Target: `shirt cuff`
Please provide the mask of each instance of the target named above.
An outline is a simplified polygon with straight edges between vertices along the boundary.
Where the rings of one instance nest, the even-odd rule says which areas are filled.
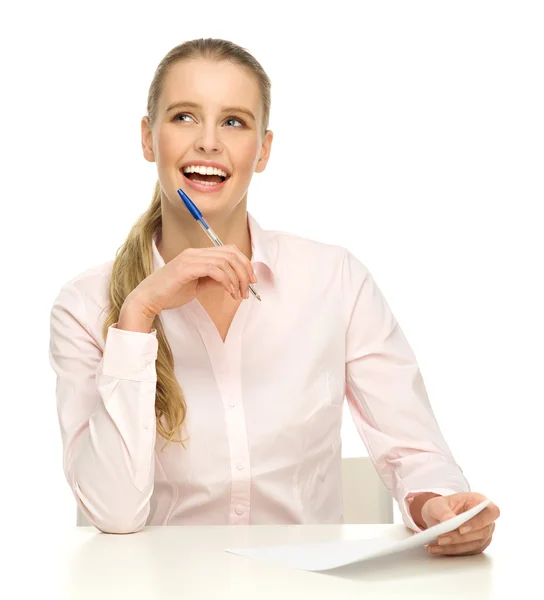
[[[416,495],[423,493],[434,493],[443,496],[459,493],[459,491],[448,488],[427,488],[429,489],[412,490],[404,496],[401,508],[401,512],[404,512],[404,521],[406,525],[418,533],[424,530],[424,529],[418,526],[413,519],[410,512],[410,507]]]
[[[119,379],[126,379],[140,381],[157,381],[155,363],[158,353],[158,343],[156,329],[152,329],[150,333],[138,332],[117,329],[117,322],[109,326],[102,361],[101,374]]]

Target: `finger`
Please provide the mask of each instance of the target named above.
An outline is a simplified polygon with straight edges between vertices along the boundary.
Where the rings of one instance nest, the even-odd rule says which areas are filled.
[[[437,541],[440,546],[444,546],[450,544],[454,544],[487,539],[488,536],[492,534],[495,528],[495,523],[492,524],[482,529],[465,534],[460,534],[458,530],[446,533],[438,537]]]
[[[489,538],[486,543],[482,546],[471,551],[464,552],[464,553],[457,554],[454,556],[467,556],[479,554],[483,552],[487,549],[493,539]]]
[[[180,276],[180,282],[185,283],[203,277],[208,277],[222,284],[228,292],[232,294],[232,289],[237,290],[239,286],[238,278],[228,263],[223,257],[222,264],[223,268],[221,270],[217,254],[209,254],[203,255],[201,249],[190,247],[178,255],[172,262],[172,264],[176,263],[176,269]]]
[[[483,541],[477,541],[451,545],[447,546],[440,546],[432,544],[428,546],[428,551],[434,555],[464,556],[476,554],[484,551],[488,547],[492,540],[492,536],[489,536],[489,538]]]
[[[217,264],[221,261],[226,261],[236,274],[236,289],[240,291],[240,297],[248,298],[250,276],[246,265],[248,262],[250,266],[249,268],[252,273],[252,267],[247,258],[233,245],[224,245],[224,246],[202,249],[198,255],[207,261],[211,261]]]
[[[240,261],[241,265],[245,270],[247,274],[247,284],[245,287],[245,297],[248,298],[249,296],[249,283],[257,283],[257,278],[252,264],[250,260],[234,245],[233,246],[236,258]],[[245,277],[244,280],[245,283]]]
[[[460,533],[463,534],[468,533],[468,531],[481,529],[489,525],[496,520],[501,515],[498,507],[491,502],[483,511],[468,521],[459,528]]]
[[[222,256],[217,256],[213,258],[216,262],[216,265],[227,274],[230,280],[232,288],[229,291],[235,300],[239,297],[240,284],[240,280],[237,272],[229,261],[228,257]]]
[[[249,281],[253,283],[257,283],[257,278],[252,264],[250,260],[239,250],[237,246],[233,244],[232,247],[241,261],[243,265],[246,269],[248,274]]]
[[[211,262],[207,264],[206,271],[203,276],[208,276],[223,285],[228,292],[236,300],[236,291],[238,288],[232,283],[231,279],[228,275],[223,269],[216,265]]]
[[[229,293],[236,299],[235,294],[239,287],[238,278],[226,259],[216,255],[209,255],[205,257],[202,254],[194,255],[189,254],[184,257],[184,270],[189,276],[192,279],[208,276],[222,284]]]
[[[228,254],[230,263],[237,275],[240,283],[240,290],[243,298],[249,298],[249,284],[253,276],[253,268],[250,262],[244,254],[233,245],[223,247]]]

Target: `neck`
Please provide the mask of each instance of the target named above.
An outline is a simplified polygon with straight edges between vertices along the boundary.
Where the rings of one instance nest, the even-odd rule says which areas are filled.
[[[215,246],[182,203],[173,207],[169,200],[163,196],[161,200],[162,220],[161,234],[157,243],[157,247],[166,264],[167,263],[188,248],[210,248]],[[203,217],[219,238],[224,245],[234,244],[248,259],[252,259],[251,238],[247,221],[247,194],[237,205],[234,209],[227,213],[219,212],[207,214],[203,213]]]

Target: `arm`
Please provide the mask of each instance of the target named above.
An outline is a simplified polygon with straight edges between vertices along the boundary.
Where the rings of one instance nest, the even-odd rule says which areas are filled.
[[[144,527],[149,513],[154,481],[154,447],[156,431],[155,408],[156,376],[155,363],[158,347],[155,329],[148,333],[119,329],[117,324],[110,327],[103,354],[87,325],[84,299],[72,282],[62,288],[52,307],[50,321],[50,363],[57,375],[56,394],[58,415],[62,438],[64,472],[78,504],[87,519],[103,532],[114,533],[127,533],[137,531]],[[128,318],[128,327],[137,325],[133,318]]]
[[[346,347],[346,396],[354,422],[380,477],[397,502],[405,524],[416,532],[426,528],[421,519],[421,508],[425,497],[416,497],[423,492],[441,496],[470,490],[469,485],[443,437],[429,401],[416,358],[390,308],[370,272],[357,258],[347,251],[342,271],[347,320]]]

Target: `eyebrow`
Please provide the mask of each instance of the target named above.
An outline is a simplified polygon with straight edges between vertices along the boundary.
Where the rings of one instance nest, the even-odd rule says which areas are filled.
[[[190,107],[198,109],[202,109],[201,105],[193,102],[185,101],[181,101],[170,104],[166,110],[166,113],[175,108],[186,107]],[[221,112],[237,112],[242,113],[248,116],[255,121],[257,121],[253,113],[248,109],[244,107],[236,106],[229,107],[224,107]]]

